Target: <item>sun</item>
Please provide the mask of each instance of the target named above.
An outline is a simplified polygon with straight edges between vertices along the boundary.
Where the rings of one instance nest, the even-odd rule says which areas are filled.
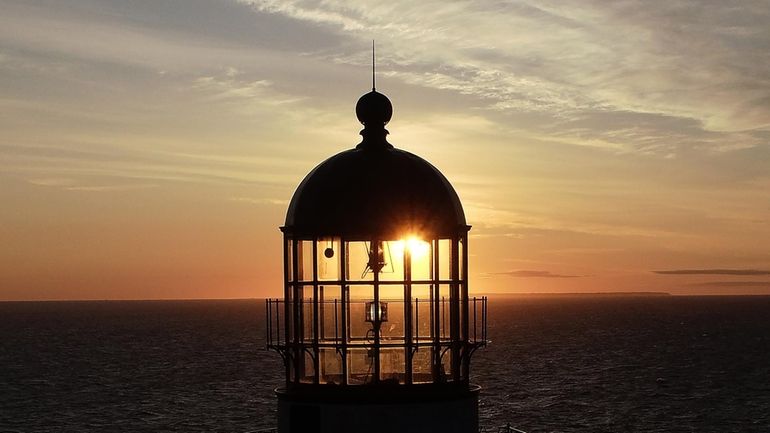
[[[401,239],[390,243],[390,247],[393,254],[397,256],[403,255],[406,252],[408,252],[412,260],[417,261],[426,257],[430,251],[430,244],[415,235],[408,235]]]
[[[408,236],[404,241],[406,249],[410,252],[410,254],[414,260],[419,260],[427,256],[430,250],[430,244],[427,242],[422,240],[416,236]]]

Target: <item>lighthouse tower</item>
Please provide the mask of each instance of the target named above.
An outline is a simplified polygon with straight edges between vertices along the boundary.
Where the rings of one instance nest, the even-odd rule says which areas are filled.
[[[486,299],[468,296],[468,231],[462,205],[452,185],[434,166],[414,154],[395,148],[386,139],[393,108],[389,99],[374,89],[359,99],[355,113],[364,127],[359,145],[331,157],[312,170],[297,187],[288,209],[283,231],[284,298],[267,300],[267,347],[280,353],[285,366],[285,383],[275,391],[278,398],[278,433],[372,433],[411,432],[474,433],[478,431],[478,386],[469,383],[470,360],[475,350],[486,344]]]

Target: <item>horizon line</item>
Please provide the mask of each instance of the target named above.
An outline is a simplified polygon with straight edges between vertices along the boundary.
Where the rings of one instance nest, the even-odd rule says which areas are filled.
[[[611,292],[493,292],[476,294],[475,296],[510,297],[541,296],[638,296],[661,297],[709,297],[730,296],[755,297],[770,296],[770,293],[762,294],[737,294],[723,293],[715,294],[711,293],[707,294],[678,294],[666,292],[646,291],[615,291]],[[0,303],[65,302],[160,302],[183,301],[193,302],[198,301],[243,301],[273,299],[277,297],[234,297],[232,298],[127,298],[105,299],[94,298],[72,299],[0,299]]]

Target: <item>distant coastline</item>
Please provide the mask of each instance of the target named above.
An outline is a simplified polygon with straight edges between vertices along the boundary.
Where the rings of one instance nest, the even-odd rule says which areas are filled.
[[[551,293],[547,292],[533,292],[511,293],[490,293],[482,294],[483,296],[498,297],[579,297],[587,296],[592,297],[596,296],[603,297],[624,297],[628,296],[635,297],[647,297],[674,296],[670,293],[664,292],[635,291],[637,292],[555,292]]]

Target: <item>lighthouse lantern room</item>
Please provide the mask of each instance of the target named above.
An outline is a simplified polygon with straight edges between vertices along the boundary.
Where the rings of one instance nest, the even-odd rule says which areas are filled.
[[[361,143],[326,160],[311,171],[299,185],[289,205],[283,231],[284,299],[267,299],[267,346],[281,354],[285,368],[285,383],[278,390],[278,432],[282,433],[408,432],[417,431],[470,433],[478,431],[478,387],[469,383],[470,360],[475,350],[486,344],[486,297],[468,297],[468,227],[460,200],[451,184],[433,165],[413,154],[393,147],[386,139],[393,106],[387,97],[373,89],[358,100],[355,113],[363,126]]]

